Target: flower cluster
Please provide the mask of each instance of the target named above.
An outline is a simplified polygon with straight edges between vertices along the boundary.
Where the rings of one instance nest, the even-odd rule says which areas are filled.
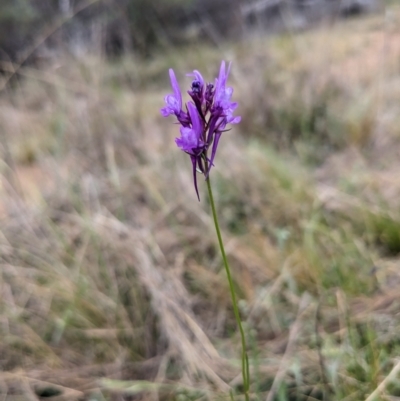
[[[187,76],[193,77],[191,88],[188,93],[192,100],[185,104],[185,111],[182,107],[182,94],[174,72],[171,68],[169,74],[173,92],[165,97],[166,106],[161,109],[162,116],[175,115],[180,125],[180,137],[176,139],[176,145],[190,156],[193,168],[193,174],[195,190],[199,199],[196,171],[202,172],[207,179],[213,164],[220,138],[228,124],[238,124],[242,118],[232,115],[238,104],[230,101],[234,90],[226,85],[231,65],[230,63],[227,69],[224,61],[222,61],[218,77],[214,84],[205,82],[200,72],[195,70]],[[211,148],[211,155],[208,154]]]

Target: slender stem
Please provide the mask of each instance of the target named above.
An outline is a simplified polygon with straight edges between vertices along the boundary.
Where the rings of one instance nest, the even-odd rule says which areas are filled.
[[[237,303],[236,294],[234,288],[231,271],[228,263],[223,243],[221,234],[217,215],[210,181],[210,176],[206,180],[207,184],[208,192],[211,205],[214,223],[218,239],[219,245],[223,260],[228,280],[231,296],[234,313],[238,327],[240,332],[242,349],[242,372],[245,400],[249,401],[249,367],[248,356],[246,350],[246,341],[244,332]]]

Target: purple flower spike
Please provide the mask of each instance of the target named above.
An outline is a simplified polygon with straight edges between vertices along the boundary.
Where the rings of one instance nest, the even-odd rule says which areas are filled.
[[[166,96],[164,100],[165,100],[166,106],[160,110],[164,118],[172,114],[179,116],[181,112],[182,106],[182,96],[179,85],[176,78],[174,71],[171,69],[169,69],[169,73],[170,79],[174,94],[170,94]]]
[[[186,75],[195,78],[188,93],[193,100],[186,104],[187,113],[182,110],[182,95],[173,70],[169,70],[171,83],[174,93],[165,97],[166,106],[160,110],[163,116],[175,115],[180,125],[180,137],[175,139],[177,146],[191,157],[194,185],[197,196],[200,201],[197,180],[197,172],[203,173],[207,181],[211,169],[214,165],[214,161],[220,139],[228,124],[238,124],[242,117],[232,115],[239,104],[230,101],[234,90],[230,87],[226,87],[227,80],[230,72],[231,62],[226,70],[226,63],[222,61],[218,76],[215,80],[215,86],[211,83],[206,84],[200,72],[196,70]],[[207,156],[210,149],[211,157]]]

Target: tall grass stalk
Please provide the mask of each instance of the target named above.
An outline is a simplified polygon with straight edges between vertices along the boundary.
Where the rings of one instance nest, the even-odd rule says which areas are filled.
[[[249,401],[249,389],[250,385],[249,362],[246,347],[246,339],[240,316],[231,272],[226,255],[219,225],[210,179],[209,175],[206,181],[213,217],[214,223],[218,239],[220,249],[226,272],[230,290],[233,308],[236,321],[240,332],[242,349],[241,357],[242,359],[242,366],[243,388],[246,401]]]

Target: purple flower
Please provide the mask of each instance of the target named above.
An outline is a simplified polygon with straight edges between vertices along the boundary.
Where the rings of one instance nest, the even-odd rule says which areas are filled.
[[[227,72],[225,72],[225,63],[223,60],[220,67],[219,75],[217,79],[216,77],[215,84],[215,94],[214,103],[215,107],[220,107],[224,108],[224,107],[230,99],[233,92],[233,88],[226,88],[226,82],[228,78],[230,70],[231,63],[229,63]]]
[[[228,78],[231,66],[231,63],[229,63],[227,72],[225,72],[225,63],[226,62],[222,61],[218,77],[215,81],[214,109],[218,109],[219,108],[223,110],[224,117],[226,118],[226,123],[230,123],[234,124],[239,123],[241,119],[239,116],[233,118],[233,112],[237,107],[238,103],[230,101],[233,93],[233,88],[225,86]]]
[[[191,127],[187,127],[181,126],[180,130],[181,136],[180,138],[176,138],[175,141],[178,147],[190,155],[192,163],[194,183],[195,188],[198,199],[200,200],[197,183],[197,178],[196,171],[198,167],[200,171],[204,171],[202,160],[202,156],[206,146],[203,140],[204,127],[194,103],[188,102],[187,106],[191,122]]]
[[[204,131],[203,125],[200,119],[200,117],[195,106],[191,101],[187,105],[191,122],[191,127],[187,127],[181,126],[180,130],[181,134],[181,138],[176,138],[176,143],[179,148],[189,154],[197,154],[199,149],[203,150],[204,146],[204,142],[202,140],[202,135]]]
[[[177,116],[180,114],[182,107],[182,96],[179,85],[177,81],[173,70],[169,68],[170,79],[174,94],[169,94],[164,98],[166,105],[165,107],[161,109],[161,112],[164,117],[174,114]]]
[[[239,104],[230,101],[234,90],[226,85],[231,66],[230,62],[226,71],[225,61],[222,61],[218,77],[215,81],[215,86],[211,83],[206,84],[200,72],[196,70],[186,75],[193,77],[191,88],[187,93],[193,99],[185,105],[187,112],[182,111],[182,95],[173,70],[169,70],[170,79],[174,94],[170,94],[165,97],[166,106],[160,110],[163,116],[175,115],[180,125],[180,137],[175,140],[178,147],[190,156],[192,164],[195,190],[199,200],[196,171],[202,172],[207,180],[211,169],[214,165],[214,160],[220,139],[228,124],[238,124],[242,117],[232,115]],[[211,146],[211,157],[207,156]]]
[[[204,84],[204,80],[200,72],[196,70],[194,70],[193,73],[186,74],[186,76],[191,76],[195,78],[192,83],[192,92],[201,94],[203,92]]]

